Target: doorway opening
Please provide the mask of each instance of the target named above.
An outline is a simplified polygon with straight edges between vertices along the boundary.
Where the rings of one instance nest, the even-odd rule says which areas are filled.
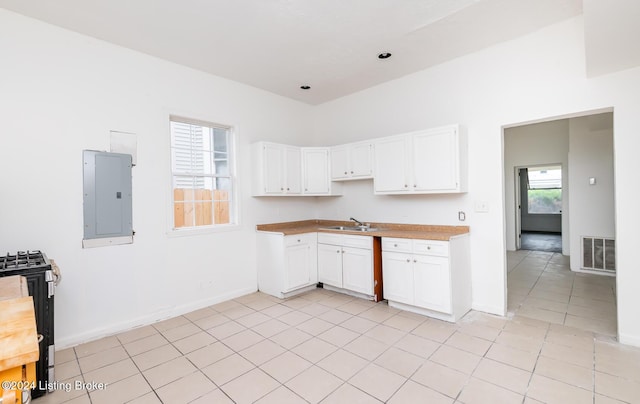
[[[516,249],[562,253],[562,164],[553,164],[553,165],[518,167],[515,177],[516,183],[516,211],[518,215],[516,234]]]
[[[610,273],[596,275],[588,263],[611,258],[615,269],[615,246],[613,112],[609,110],[580,114],[562,118],[505,127],[503,132],[504,194],[507,268],[505,293],[507,301],[507,311],[510,316],[519,316],[567,326],[613,337],[617,337],[617,300],[614,268]],[[584,239],[593,241],[590,245]]]

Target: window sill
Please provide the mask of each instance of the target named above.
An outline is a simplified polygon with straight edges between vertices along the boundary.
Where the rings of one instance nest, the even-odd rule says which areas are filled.
[[[242,226],[238,224],[231,224],[227,225],[206,226],[183,228],[176,229],[172,228],[167,231],[167,236],[171,238],[176,237],[195,236],[229,232],[241,230]]]

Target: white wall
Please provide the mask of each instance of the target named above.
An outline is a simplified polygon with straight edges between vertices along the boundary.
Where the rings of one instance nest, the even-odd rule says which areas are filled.
[[[569,160],[569,177],[571,186],[570,217],[570,227],[572,231],[571,242],[571,248],[574,252],[571,256],[571,268],[578,271],[581,267],[581,236],[615,237],[614,190],[613,132],[611,114],[601,115],[570,119],[569,136],[570,149]],[[596,179],[596,185],[589,185],[589,180],[592,177]]]
[[[469,193],[457,196],[373,197],[367,184],[345,184],[343,197],[336,200],[319,201],[319,214],[328,217],[354,215],[363,220],[375,221],[388,219],[425,223],[459,224],[454,213],[461,209],[467,212],[467,223],[471,228],[471,248],[473,303],[475,309],[501,314],[505,312],[505,270],[506,230],[504,196],[510,185],[504,178],[502,128],[611,107],[615,110],[615,134],[616,212],[618,218],[633,218],[637,198],[635,174],[640,163],[636,153],[640,148],[640,115],[640,68],[633,69],[589,80],[585,76],[583,20],[579,17],[549,27],[532,34],[388,83],[318,106],[315,111],[316,144],[335,144],[460,122],[467,127],[469,139]],[[636,271],[634,250],[640,239],[633,220],[618,220],[616,224],[618,276],[618,320],[621,342],[640,345],[640,323],[638,319],[640,271]],[[474,213],[474,201],[488,201],[489,213]]]
[[[570,233],[569,220],[570,214],[569,203],[571,191],[568,172],[569,134],[569,119],[563,119],[547,122],[514,127],[504,129],[504,176],[506,239],[507,250],[512,251],[516,249],[516,215],[515,198],[517,190],[515,188],[515,168],[560,163],[562,167],[562,183],[563,191],[562,208],[563,212],[562,219],[562,252],[565,256],[570,254],[570,248],[569,237]]]
[[[163,61],[35,21],[0,9],[0,122],[0,248],[3,252],[40,248],[59,263],[64,278],[56,293],[56,343],[66,346],[257,290],[254,225],[261,221],[306,219],[314,210],[312,199],[258,200],[250,197],[250,172],[249,143],[263,139],[293,143],[304,142],[298,135],[310,132],[311,107],[243,85]],[[169,237],[170,206],[169,113],[234,126],[237,130],[239,193],[242,225],[232,231],[182,237]],[[138,164],[133,170],[133,210],[135,241],[132,245],[87,249],[82,249],[82,149],[108,150],[110,129],[137,133]]]

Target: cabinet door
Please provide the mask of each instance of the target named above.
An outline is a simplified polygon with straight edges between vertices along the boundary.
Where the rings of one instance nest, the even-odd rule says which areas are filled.
[[[349,173],[353,178],[371,178],[373,174],[373,145],[370,143],[353,144],[350,149],[350,161],[351,163]]]
[[[445,313],[451,313],[452,308],[451,299],[451,288],[448,258],[432,256],[413,255],[414,277],[414,285],[415,305],[421,307]]]
[[[348,247],[343,247],[342,261],[343,271],[343,288],[365,294],[370,295],[374,295],[373,284],[373,267],[372,250]]]
[[[343,287],[342,266],[342,250],[340,246],[323,244],[318,244],[318,281],[328,285],[341,288]]]
[[[444,129],[431,130],[421,133],[413,135],[412,162],[413,160],[413,184],[409,184],[416,190],[421,191],[432,191],[437,192],[457,189],[458,183],[458,157],[456,135],[456,130],[452,128],[442,128]]]
[[[286,146],[284,149],[285,165],[284,169],[285,187],[285,193],[292,194],[300,194],[302,189],[301,182],[302,171],[301,158],[301,152],[299,148]]]
[[[311,274],[311,255],[312,257],[311,247],[308,243],[302,240],[297,244],[291,245],[285,248],[285,283],[283,292],[285,292],[307,285],[311,282],[310,272]]]
[[[404,136],[382,139],[376,142],[374,153],[374,191],[378,193],[403,193],[409,191],[409,182],[407,176],[407,148],[406,143],[408,138]]]
[[[335,180],[336,179],[344,179],[349,177],[349,173],[350,169],[349,164],[349,146],[339,146],[337,147],[331,147],[331,178]]]
[[[304,188],[303,192],[307,194],[329,194],[330,190],[329,169],[329,153],[327,148],[310,148],[308,149],[303,149],[303,168]]]
[[[408,304],[414,304],[414,275],[412,267],[412,262],[409,254],[387,252],[383,252],[382,256],[383,276],[383,297],[388,300]]]
[[[274,144],[263,144],[263,158],[264,194],[280,194],[284,193],[285,187],[283,175],[284,175],[284,151],[283,146]]]

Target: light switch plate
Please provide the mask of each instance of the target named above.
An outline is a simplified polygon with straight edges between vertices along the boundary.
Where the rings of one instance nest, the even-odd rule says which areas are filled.
[[[486,213],[489,211],[488,202],[486,201],[476,201],[475,204],[475,211],[479,213]]]

